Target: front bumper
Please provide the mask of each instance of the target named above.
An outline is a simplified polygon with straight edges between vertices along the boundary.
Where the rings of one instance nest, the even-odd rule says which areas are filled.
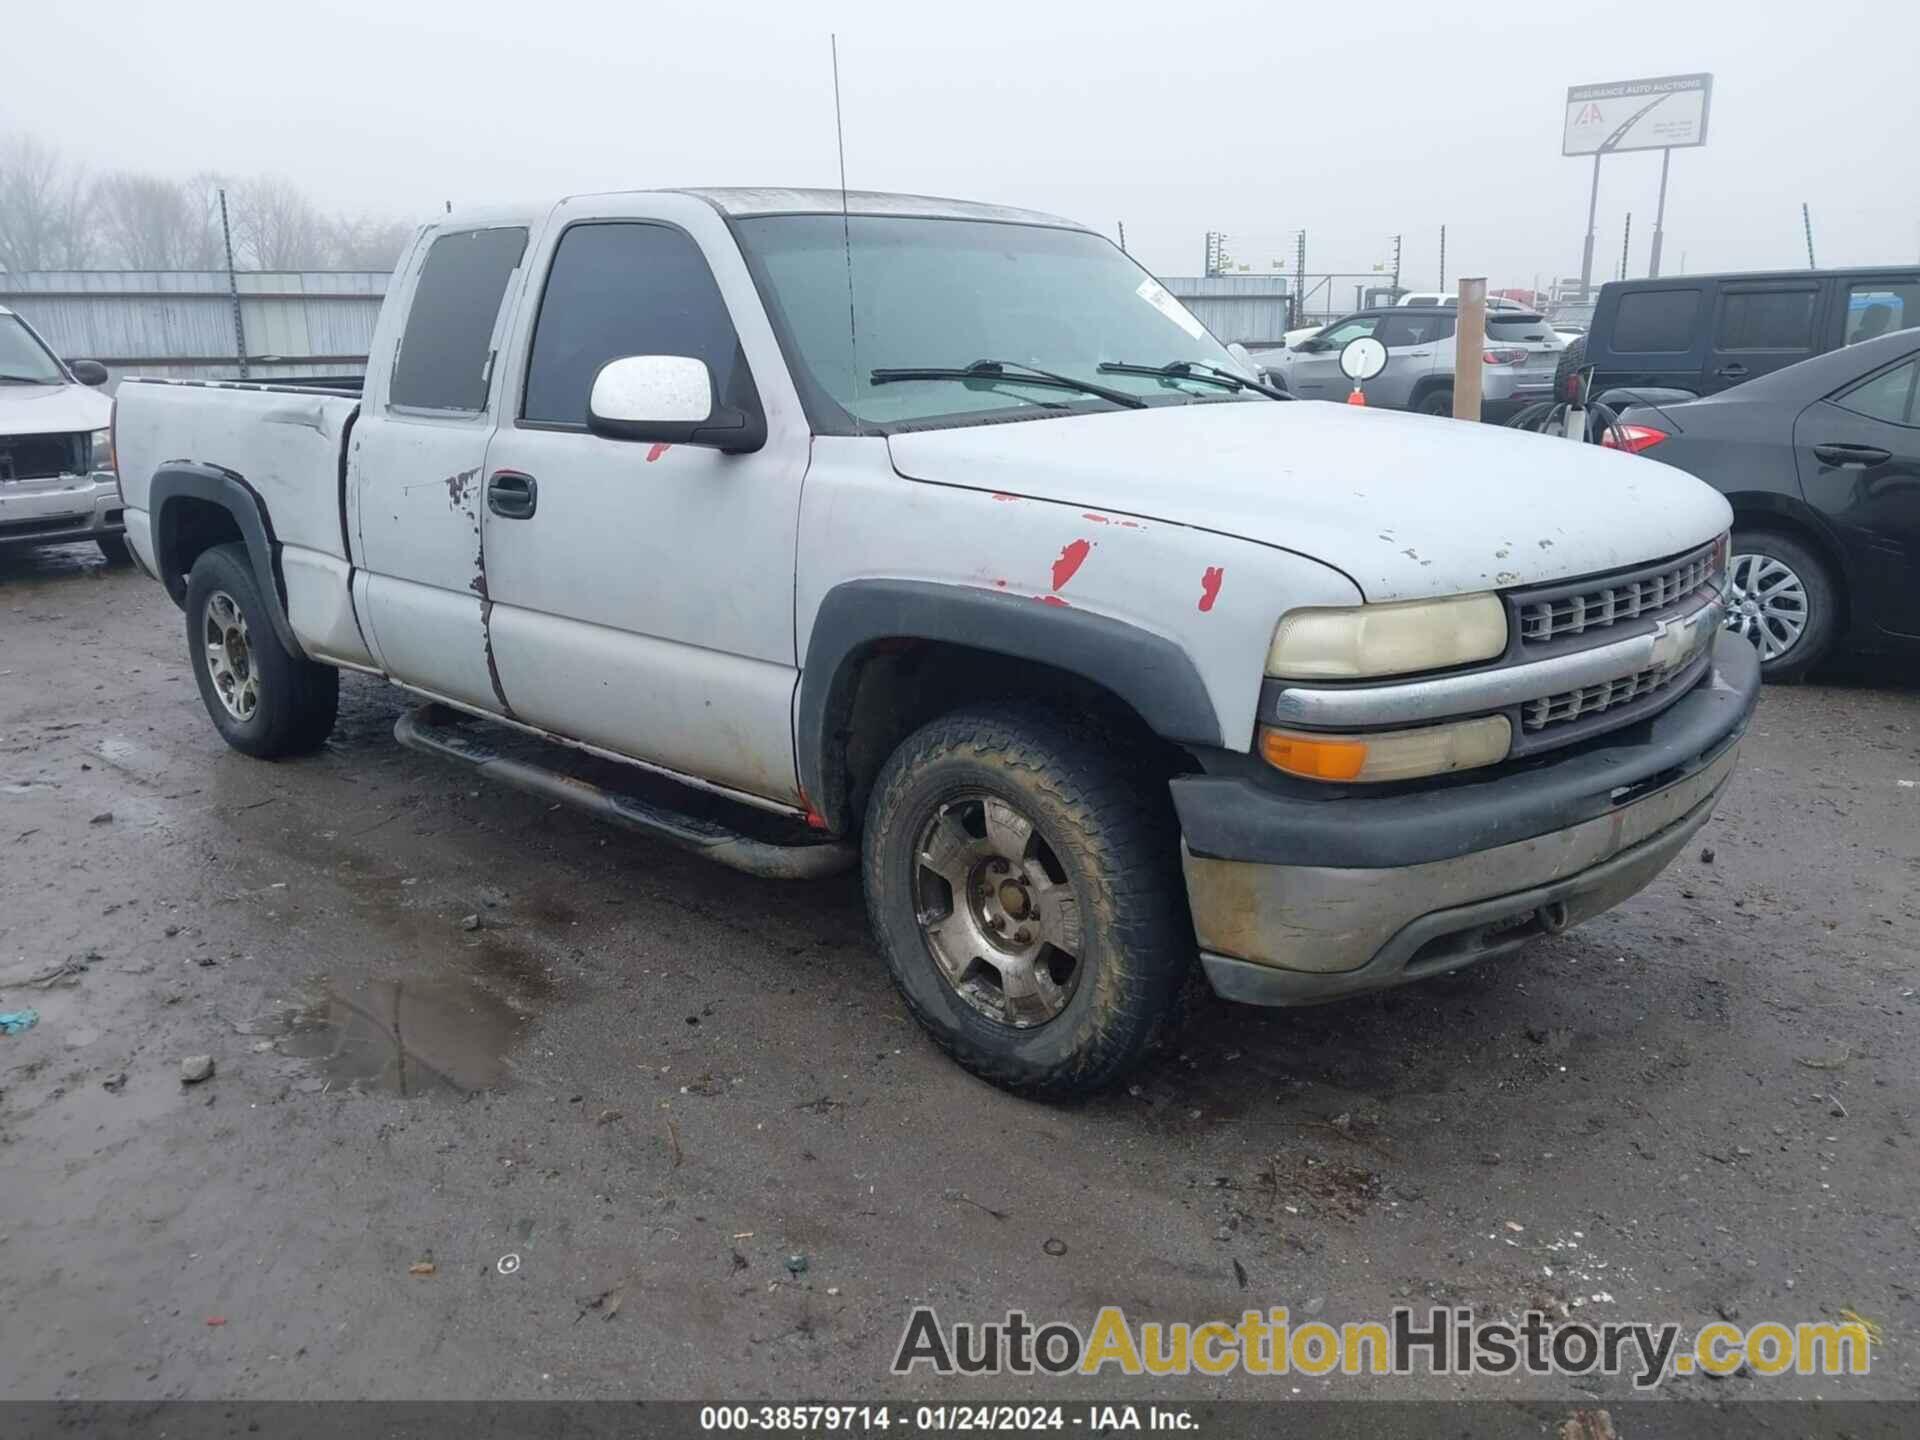
[[[1410,981],[1503,953],[1608,909],[1647,885],[1705,823],[1728,781],[1760,688],[1756,654],[1744,639],[1724,632],[1716,639],[1710,671],[1689,694],[1658,715],[1563,755],[1486,778],[1380,796],[1348,789],[1321,798],[1281,792],[1244,778],[1191,775],[1172,784],[1183,830],[1183,862],[1203,966],[1215,989],[1226,998],[1268,1005],[1308,1004]]]
[[[96,538],[124,531],[124,511],[116,483],[110,474],[92,474],[47,480],[0,482],[0,545],[56,543]]]

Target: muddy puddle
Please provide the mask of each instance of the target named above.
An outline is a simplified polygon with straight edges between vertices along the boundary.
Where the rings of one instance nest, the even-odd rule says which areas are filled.
[[[314,1075],[329,1087],[408,1097],[463,1095],[503,1088],[512,1079],[508,1058],[533,1018],[464,976],[366,980],[329,986],[293,1016],[277,1047],[281,1054],[309,1061]]]

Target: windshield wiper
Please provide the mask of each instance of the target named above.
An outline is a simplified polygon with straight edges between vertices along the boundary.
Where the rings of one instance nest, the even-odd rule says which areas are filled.
[[[1148,402],[1139,396],[1021,363],[982,359],[962,368],[942,367],[873,369],[869,376],[870,383],[876,385],[901,381],[934,380],[985,381],[1039,385],[1072,390],[1093,396],[1130,409],[1146,408]]]
[[[0,383],[15,384],[43,385],[56,384],[60,381],[25,375],[0,374]]]
[[[1165,379],[1184,379],[1219,385],[1234,391],[1252,390],[1276,400],[1290,400],[1295,398],[1287,393],[1223,368],[1201,362],[1177,360],[1159,367],[1123,362],[1102,362],[1097,366],[1098,372],[1158,377]]]

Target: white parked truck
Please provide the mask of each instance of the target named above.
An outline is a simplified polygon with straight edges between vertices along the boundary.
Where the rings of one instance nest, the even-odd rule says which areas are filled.
[[[105,367],[91,360],[63,362],[20,315],[0,306],[0,548],[93,540],[110,563],[125,565],[130,557],[123,534],[122,507],[112,472],[109,426],[112,403],[95,389],[110,378]]]
[[[380,316],[364,388],[128,382],[117,399],[120,475],[135,554],[185,610],[189,661],[213,722],[236,749],[273,758],[321,746],[334,720],[338,667],[378,674],[422,698],[396,729],[402,741],[743,868],[799,880],[859,864],[877,939],[910,1006],[934,1038],[968,1069],[1024,1093],[1065,1094],[1112,1081],[1165,1032],[1196,964],[1221,995],[1264,1005],[1311,1003],[1446,971],[1563,929],[1643,887],[1705,822],[1728,779],[1758,688],[1752,647],[1721,632],[1728,507],[1716,492],[1667,466],[1488,427],[1276,399],[1158,283],[1096,232],[1046,214],[905,197],[805,191],[687,190],[594,195],[438,220],[412,243]]]

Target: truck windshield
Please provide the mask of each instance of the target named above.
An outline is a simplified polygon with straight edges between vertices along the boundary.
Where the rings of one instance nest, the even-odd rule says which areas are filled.
[[[1018,414],[1120,413],[1108,400],[1055,386],[1023,385],[1012,365],[1036,368],[1161,405],[1251,399],[1179,373],[1140,375],[1101,370],[1103,361],[1163,367],[1180,361],[1244,374],[1243,368],[1174,297],[1116,247],[1098,236],[1068,229],[970,220],[853,216],[844,231],[839,214],[745,218],[736,229],[776,318],[817,428],[833,433],[850,430],[849,418],[877,429],[963,423]],[[875,371],[962,370],[984,357],[1008,363],[1005,370],[972,385],[937,378],[872,380]],[[855,306],[848,304],[849,248]]]
[[[57,361],[16,316],[0,314],[0,384],[63,384],[67,381]]]

